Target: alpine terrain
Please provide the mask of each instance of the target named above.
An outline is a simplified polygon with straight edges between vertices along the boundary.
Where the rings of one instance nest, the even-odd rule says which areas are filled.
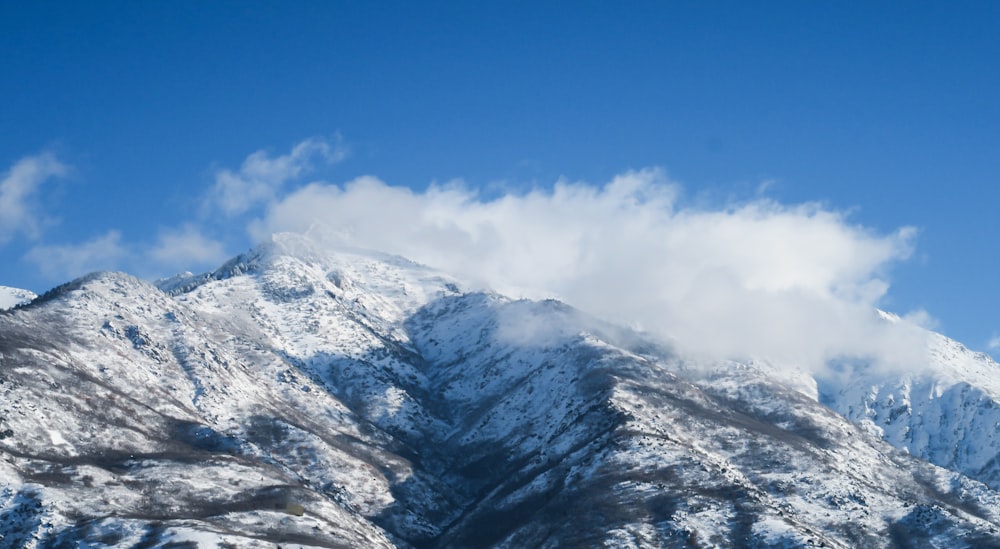
[[[849,375],[819,377],[776,367],[763,358],[722,362],[691,361],[655,338],[600,321],[557,301],[513,300],[494,293],[473,290],[456,279],[400,258],[362,250],[331,251],[302,236],[283,234],[207,274],[179,276],[152,284],[122,273],[94,273],[36,297],[4,288],[0,295],[0,415],[0,546],[33,548],[122,547],[145,548],[401,547],[434,548],[507,547],[1000,547],[1000,365],[944,337],[928,332],[926,356],[935,367],[904,375],[855,365]]]

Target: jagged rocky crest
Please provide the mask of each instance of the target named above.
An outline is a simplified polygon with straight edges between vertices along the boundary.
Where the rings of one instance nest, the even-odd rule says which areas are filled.
[[[180,276],[153,285],[123,274],[101,273],[72,282],[0,317],[0,529],[4,547],[572,547],[987,547],[1000,545],[996,364],[938,336],[928,351],[941,368],[907,376],[859,372],[849,383],[818,379],[810,391],[777,375],[766,361],[693,364],[653,339],[595,320],[561,303],[524,301],[472,290],[459,281],[400,258],[355,250],[333,252],[303,237],[282,235],[208,274]]]

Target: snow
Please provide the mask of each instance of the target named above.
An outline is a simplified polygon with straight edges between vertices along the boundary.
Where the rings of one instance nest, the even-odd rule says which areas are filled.
[[[70,445],[58,430],[47,430],[52,444],[57,446],[62,445]]]
[[[903,451],[941,466],[961,472],[1000,489],[1000,468],[996,465],[1000,452],[1000,365],[983,353],[973,353],[960,344],[939,334],[929,333],[927,351],[930,366],[901,374],[889,372],[857,372],[851,380],[820,379],[820,390],[823,402],[850,419]]]
[[[5,310],[13,308],[18,305],[27,303],[37,297],[33,292],[26,290],[4,286],[0,286],[0,310]]]
[[[513,300],[491,292],[472,292],[459,280],[397,257],[363,250],[332,251],[296,235],[276,235],[271,241],[204,275],[187,274],[150,284],[124,274],[101,273],[61,287],[49,300],[0,317],[0,431],[13,433],[0,440],[1,532],[18,536],[151,546],[191,543],[201,546],[270,547],[280,539],[301,540],[302,546],[662,546],[886,546],[891,528],[906,527],[943,546],[958,539],[997,541],[990,528],[1000,528],[997,476],[998,365],[940,336],[928,338],[932,370],[904,374],[858,369],[854,378],[817,378],[794,366],[758,358],[701,364],[672,354],[666,344],[586,316],[561,302]]]

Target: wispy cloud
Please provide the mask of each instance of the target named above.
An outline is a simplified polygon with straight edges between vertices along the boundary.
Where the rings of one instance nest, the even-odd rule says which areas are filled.
[[[92,240],[80,243],[37,243],[24,257],[25,261],[36,266],[43,276],[52,281],[60,281],[92,271],[126,267],[141,274],[158,276],[174,274],[167,269],[184,270],[210,267],[224,260],[228,252],[222,242],[242,239],[232,234],[242,232],[231,218],[266,206],[280,199],[287,187],[299,182],[320,164],[341,162],[350,152],[338,134],[329,139],[313,138],[299,142],[286,154],[274,156],[263,150],[256,151],[245,158],[238,169],[220,169],[215,174],[214,182],[203,197],[203,214],[221,214],[229,220],[221,222],[210,215],[193,216],[173,227],[163,229],[151,243],[124,237],[119,231],[110,231]],[[45,218],[37,203],[38,190],[48,179],[67,175],[69,168],[51,154],[47,153],[21,159],[0,179],[0,245],[19,234],[38,239]],[[207,237],[209,233],[223,234],[222,241]]]
[[[1000,351],[1000,335],[994,335],[987,344],[987,348],[991,351]]]
[[[0,244],[6,243],[18,233],[34,239],[39,236],[44,217],[38,206],[36,197],[39,187],[47,180],[54,177],[64,177],[70,169],[49,152],[37,155],[25,157],[15,163],[0,179]]]
[[[162,231],[156,244],[148,251],[148,255],[155,263],[180,269],[193,269],[200,266],[210,266],[223,261],[226,257],[226,252],[222,243],[206,236],[197,226],[189,223],[177,229]]]
[[[557,297],[599,316],[634,325],[674,340],[686,352],[722,357],[753,355],[820,368],[829,359],[841,356],[913,359],[905,351],[919,332],[910,322],[886,323],[873,310],[889,287],[887,272],[892,264],[910,257],[916,232],[908,226],[884,235],[851,223],[846,214],[814,204],[783,205],[764,198],[714,209],[684,207],[678,203],[680,188],[660,170],[649,169],[624,173],[603,186],[560,181],[553,188],[486,200],[459,185],[431,187],[425,193],[388,185],[373,177],[361,177],[342,186],[311,183],[270,204],[266,215],[250,225],[256,239],[280,230],[306,231],[318,224],[327,227],[331,241],[392,252],[454,273],[501,291],[531,297]]]
[[[288,154],[274,157],[262,149],[249,155],[237,170],[223,169],[216,172],[214,182],[207,199],[207,205],[210,210],[218,210],[228,216],[239,215],[259,205],[274,199],[288,182],[300,178],[312,170],[317,159],[331,164],[342,161],[348,154],[348,149],[338,135],[334,140],[315,138],[305,140],[295,145]]]
[[[116,269],[127,255],[127,251],[121,240],[120,232],[112,230],[94,239],[78,244],[46,245],[35,246],[25,256],[25,260],[35,265],[44,276],[54,281],[63,281],[78,277],[93,271]]]

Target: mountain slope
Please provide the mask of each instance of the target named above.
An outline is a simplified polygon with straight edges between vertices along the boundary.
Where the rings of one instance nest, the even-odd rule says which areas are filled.
[[[984,354],[971,352],[963,346],[938,334],[929,334],[927,353],[931,366],[900,374],[871,372],[854,375],[848,382],[839,381],[825,383],[821,390],[823,402],[895,446],[940,466],[957,471],[987,484],[995,490],[1000,490],[1000,365]]]
[[[803,546],[995,546],[1000,544],[1000,499],[993,489],[972,479],[977,461],[931,464],[891,447],[893,431],[872,429],[882,418],[838,413],[757,363],[691,364],[654,340],[598,321],[558,302],[515,301],[492,293],[467,291],[457,280],[399,258],[360,251],[331,252],[301,237],[281,235],[211,273],[162,281],[159,288],[123,274],[100,273],[57,288],[23,308],[0,314],[0,532],[9,546],[53,547],[85,541],[92,546],[200,546],[271,547],[277,542],[312,547]],[[870,392],[845,384],[821,398],[835,409]],[[975,405],[986,415],[995,398],[987,395]],[[987,421],[963,425],[991,435]],[[926,420],[910,432],[934,432]],[[979,444],[980,461],[993,450]]]

